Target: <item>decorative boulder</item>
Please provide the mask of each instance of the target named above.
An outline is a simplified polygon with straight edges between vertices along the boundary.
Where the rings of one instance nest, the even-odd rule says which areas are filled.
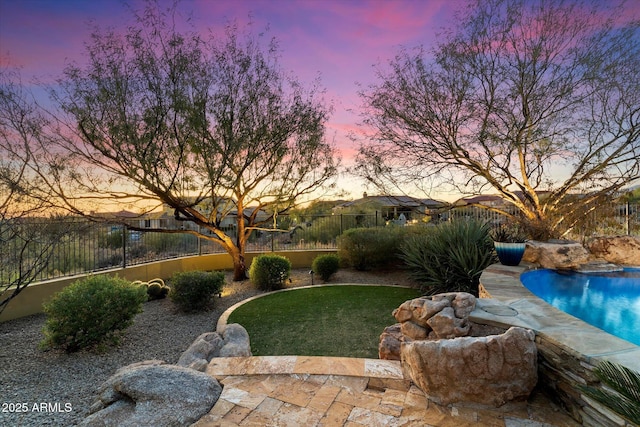
[[[165,364],[161,361],[153,360],[133,364],[120,369],[101,386],[98,400],[91,408],[91,414],[80,425],[85,426],[117,426],[121,427],[148,426],[162,427],[189,426],[210,411],[220,396],[222,388],[215,379],[203,373],[188,368]]]
[[[483,337],[463,337],[452,339],[428,340],[404,342],[401,347],[401,362],[405,377],[411,379],[427,396],[429,400],[441,405],[446,405],[458,402],[469,402],[496,406],[500,406],[509,401],[527,398],[537,383],[537,351],[534,341],[534,332],[522,328],[512,327],[503,334]]]
[[[210,332],[200,335],[181,356],[176,365],[198,370],[197,371],[205,372],[209,362],[215,357],[240,357],[251,356],[250,342],[248,333],[240,324],[228,324],[221,332]]]
[[[526,249],[523,257],[523,261],[538,264],[543,268],[554,269],[574,269],[581,265],[591,261],[591,256],[587,250],[578,242],[564,241],[552,241],[548,242],[528,241],[526,245]]]
[[[586,247],[593,256],[597,258],[602,259],[610,263],[624,265],[640,266],[640,237],[628,236],[617,236],[615,237],[597,237],[590,240],[586,243]]]
[[[245,328],[238,324],[228,324],[220,331],[224,344],[219,353],[218,357],[245,357],[252,356],[249,336]]]

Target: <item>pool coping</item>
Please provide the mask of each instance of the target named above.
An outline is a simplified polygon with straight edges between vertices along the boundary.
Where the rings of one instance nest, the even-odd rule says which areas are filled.
[[[593,365],[606,360],[622,365],[640,373],[640,347],[632,343],[612,335],[552,306],[529,291],[520,280],[520,274],[536,268],[535,264],[521,263],[521,266],[505,266],[497,263],[484,270],[480,278],[480,297],[477,301],[476,309],[471,313],[470,318],[473,322],[503,327],[518,326],[534,330],[536,334],[540,335],[569,353],[584,359]]]

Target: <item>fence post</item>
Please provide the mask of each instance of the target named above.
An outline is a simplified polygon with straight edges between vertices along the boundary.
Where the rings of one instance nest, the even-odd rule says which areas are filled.
[[[377,229],[378,225],[378,212],[376,209],[375,214],[375,226]]]
[[[122,256],[123,254],[122,268],[126,268],[127,263],[126,262],[126,245],[128,229],[127,229],[126,225],[123,225],[122,228]]]
[[[341,212],[340,217],[340,234],[343,234],[343,215]]]
[[[631,235],[630,218],[631,218],[630,211],[630,203],[628,199],[625,206],[626,208],[626,217],[625,219],[626,233],[628,236]]]

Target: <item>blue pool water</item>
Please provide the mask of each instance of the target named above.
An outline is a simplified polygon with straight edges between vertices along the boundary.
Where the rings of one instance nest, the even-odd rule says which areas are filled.
[[[640,346],[640,268],[634,268],[615,273],[601,273],[593,274],[571,273],[559,273],[553,270],[536,270],[522,274],[521,279],[524,286],[534,294],[553,306],[609,333]]]

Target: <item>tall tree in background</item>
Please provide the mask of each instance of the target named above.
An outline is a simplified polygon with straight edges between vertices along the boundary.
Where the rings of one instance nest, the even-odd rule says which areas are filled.
[[[325,126],[330,110],[322,101],[317,83],[308,89],[281,70],[278,61],[278,47],[275,41],[263,42],[264,37],[242,32],[234,25],[229,25],[223,37],[207,39],[193,33],[179,31],[175,28],[176,10],[159,11],[154,3],[150,3],[125,34],[97,29],[87,45],[88,66],[70,65],[53,96],[66,115],[61,120],[54,150],[64,161],[52,186],[68,210],[87,216],[92,205],[95,210],[116,203],[151,202],[174,209],[175,218],[198,225],[183,231],[217,242],[233,257],[235,280],[245,279],[245,247],[248,237],[266,220],[258,214],[267,211],[271,218],[290,209],[298,198],[329,185],[337,166],[334,147],[325,140]],[[219,225],[228,214],[236,217],[235,233],[227,233]],[[152,229],[156,231],[177,232],[181,230]]]
[[[602,10],[600,2],[529,0],[476,0],[458,18],[456,24],[428,58],[424,50],[403,50],[378,75],[379,81],[361,93],[365,106],[365,121],[374,131],[370,142],[361,145],[357,170],[378,185],[433,180],[435,186],[451,184],[464,194],[497,193],[520,213],[516,216],[528,227],[533,237],[541,239],[560,236],[569,231],[577,220],[625,186],[640,178],[640,18],[627,15],[622,5],[614,10]]]

